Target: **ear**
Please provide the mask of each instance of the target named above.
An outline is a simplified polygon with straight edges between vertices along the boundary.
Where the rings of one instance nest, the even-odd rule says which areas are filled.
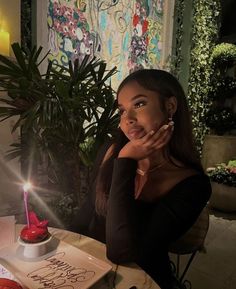
[[[169,116],[170,114],[171,118],[175,113],[177,109],[177,100],[175,96],[171,96],[171,97],[167,99],[166,104],[166,110]]]

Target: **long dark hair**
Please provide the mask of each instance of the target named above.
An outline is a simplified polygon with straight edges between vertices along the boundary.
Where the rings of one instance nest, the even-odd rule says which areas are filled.
[[[154,69],[145,69],[141,70],[138,70],[127,76],[121,83],[117,91],[117,98],[119,93],[124,86],[132,82],[136,82],[144,88],[148,90],[156,92],[159,97],[162,111],[167,115],[165,104],[166,100],[172,96],[176,97],[177,103],[177,109],[173,117],[174,124],[176,125],[168,145],[168,157],[170,156],[181,162],[187,167],[189,167],[201,172],[203,171],[200,160],[193,142],[192,127],[191,119],[184,91],[182,87],[176,78],[166,71]],[[96,192],[96,209],[99,214],[106,215],[106,206],[110,188],[113,170],[113,161],[118,156],[120,149],[129,141],[119,128],[117,134],[112,143],[113,147],[110,157],[104,162],[100,168],[97,179]]]

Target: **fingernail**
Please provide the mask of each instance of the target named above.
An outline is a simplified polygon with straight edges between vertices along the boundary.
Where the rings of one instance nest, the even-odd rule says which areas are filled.
[[[149,134],[152,136],[152,134],[153,136],[155,132],[153,131],[155,130],[151,130]]]
[[[174,126],[174,122],[172,121],[171,120],[168,124],[168,125],[173,126]]]

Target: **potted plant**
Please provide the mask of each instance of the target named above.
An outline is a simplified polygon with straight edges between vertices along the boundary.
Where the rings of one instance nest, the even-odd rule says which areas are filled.
[[[14,158],[20,156],[24,177],[29,178],[29,170],[33,168],[30,178],[38,185],[42,186],[40,175],[40,169],[46,176],[47,182],[46,187],[58,191],[57,198],[54,204],[58,211],[60,217],[67,221],[73,213],[80,205],[81,200],[80,181],[81,167],[92,165],[99,146],[107,139],[111,137],[118,123],[114,95],[110,79],[117,69],[107,70],[105,61],[86,56],[80,63],[77,58],[74,62],[70,61],[68,67],[57,65],[49,60],[46,73],[41,73],[39,68],[41,63],[47,59],[47,54],[40,59],[42,47],[38,48],[34,47],[31,51],[24,50],[17,42],[11,46],[15,56],[14,62],[0,54],[0,87],[9,94],[7,98],[1,97],[0,102],[4,103],[0,108],[0,120],[2,121],[13,116],[19,117],[13,129],[21,128],[21,139],[19,143],[12,144],[12,149],[8,154],[7,158]]]
[[[212,52],[211,58],[212,64],[213,62],[214,67],[220,69],[220,72],[224,74],[228,68],[233,66],[235,64],[236,60],[236,45],[230,43],[226,43],[222,42],[224,43],[217,44],[214,48]]]
[[[211,181],[213,194],[210,199],[210,205],[214,208],[227,212],[236,211],[236,160],[231,160],[227,163],[221,163],[213,167],[208,168],[207,171],[209,177]]]
[[[223,43],[216,45],[212,52],[211,59],[211,64],[214,71],[211,80],[211,84],[209,92],[208,97],[212,104],[206,117],[206,122],[207,126],[211,129],[211,133],[219,135],[227,134],[231,134],[232,130],[236,129],[236,113],[234,110],[234,101],[233,99],[236,94],[236,80],[234,75],[230,75],[229,69],[235,65],[236,61],[236,45],[227,43]]]
[[[236,113],[235,109],[236,93],[236,78],[233,69],[236,63],[236,45],[227,43],[221,43],[216,45],[211,54],[211,66],[213,71],[210,88],[208,93],[208,97],[210,105],[208,113],[206,115],[206,124],[209,129],[209,134],[205,136],[202,154],[202,162],[205,169],[217,163],[225,162],[236,155]]]

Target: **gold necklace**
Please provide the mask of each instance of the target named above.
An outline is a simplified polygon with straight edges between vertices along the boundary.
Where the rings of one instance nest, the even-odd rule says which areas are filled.
[[[163,162],[152,167],[152,168],[145,171],[140,169],[141,168],[137,168],[136,173],[142,176],[147,175],[145,174],[151,173],[164,166],[165,163],[166,165],[167,161],[168,160],[164,160]]]

